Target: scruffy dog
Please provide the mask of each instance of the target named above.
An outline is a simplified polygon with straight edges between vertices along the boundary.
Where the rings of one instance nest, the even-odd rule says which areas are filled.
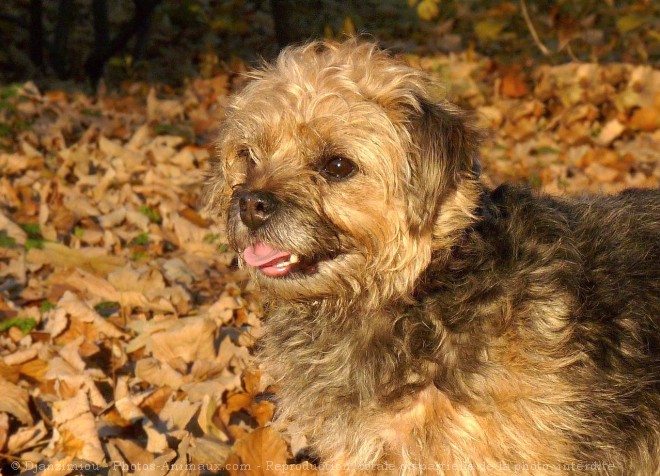
[[[372,44],[352,40],[345,43],[317,42],[285,50],[274,64],[263,68],[230,104],[204,195],[207,210],[217,216],[226,215],[229,240],[265,295],[269,317],[263,344],[264,363],[281,384],[280,417],[302,428],[325,470],[339,474],[660,474],[660,192],[630,190],[615,196],[571,200],[546,197],[509,185],[490,190],[480,183],[477,161],[478,135],[465,114],[438,96],[439,89],[426,75],[402,64]]]

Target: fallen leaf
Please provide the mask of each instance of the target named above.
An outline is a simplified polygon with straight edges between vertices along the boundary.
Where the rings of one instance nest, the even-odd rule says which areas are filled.
[[[438,4],[439,2],[435,0],[422,0],[417,6],[417,13],[420,19],[426,21],[430,21],[434,19],[438,16],[440,12]]]
[[[18,454],[28,448],[32,447],[47,438],[49,432],[46,428],[44,422],[41,421],[35,425],[20,429],[9,437],[6,446],[10,454]]]
[[[631,128],[644,131],[650,132],[654,131],[660,127],[660,108],[650,107],[641,107],[634,112],[628,124]]]
[[[508,97],[515,98],[520,98],[526,96],[529,91],[526,83],[520,72],[518,72],[514,69],[510,69],[502,78],[501,87],[501,94]]]
[[[490,18],[488,19],[481,20],[474,24],[474,32],[480,41],[485,42],[494,41],[498,39],[501,33],[508,25],[508,21]]]
[[[28,406],[29,395],[27,390],[9,382],[3,379],[0,379],[0,413],[5,412],[11,414],[21,422],[28,425],[33,425],[33,420],[32,415]]]
[[[179,319],[175,324],[165,331],[153,334],[150,341],[147,345],[147,350],[158,360],[169,363],[180,359],[184,362],[189,363],[199,360],[213,360],[217,357],[214,345],[214,334],[217,326],[210,320],[196,317]]]
[[[85,459],[100,464],[106,459],[97,433],[94,415],[91,412],[86,392],[78,392],[72,399],[60,400],[53,403],[53,424],[58,430],[51,439],[50,445],[63,451],[70,456]]]
[[[154,386],[159,387],[167,386],[177,390],[184,383],[183,376],[166,363],[153,359],[145,358],[138,361],[135,368],[135,375],[142,380]]]
[[[616,25],[621,34],[625,34],[638,28],[648,22],[648,18],[644,16],[633,14],[630,14],[619,17],[616,21]]]
[[[124,265],[126,260],[118,256],[109,256],[106,250],[92,247],[79,249],[72,249],[62,244],[58,243],[47,242],[43,244],[43,249],[33,248],[29,250],[26,256],[27,263],[42,264],[48,264],[56,267],[71,268],[79,268],[91,272],[106,274]]]
[[[616,119],[613,119],[605,124],[603,128],[597,138],[597,142],[601,145],[608,145],[621,135],[625,129],[625,126],[621,122]]]
[[[282,471],[279,467],[286,464],[288,456],[286,444],[278,434],[271,427],[257,428],[245,438],[237,441],[232,448],[232,452],[227,461],[228,468],[231,475],[245,475],[266,476],[288,474]],[[241,464],[248,466],[248,470],[240,469]]]

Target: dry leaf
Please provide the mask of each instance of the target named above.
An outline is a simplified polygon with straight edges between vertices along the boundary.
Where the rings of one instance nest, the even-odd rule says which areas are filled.
[[[167,386],[177,390],[184,383],[183,376],[166,363],[153,359],[145,358],[147,359],[141,359],[137,362],[135,370],[135,376],[152,385],[158,387]]]
[[[88,460],[101,465],[105,458],[97,432],[94,416],[91,412],[85,392],[78,392],[73,398],[66,400],[60,400],[53,403],[53,422],[58,431],[51,439],[50,445],[64,451],[68,455]]]
[[[109,256],[106,250],[99,248],[92,248],[72,249],[59,243],[45,242],[42,249],[34,248],[29,250],[26,256],[27,263],[48,264],[56,267],[71,268],[79,268],[91,272],[95,272],[101,274],[105,274],[114,270],[124,265],[126,261],[122,258],[117,256]]]
[[[648,107],[642,107],[634,112],[628,124],[631,128],[650,132],[654,131],[660,127],[660,108]]]
[[[608,145],[621,135],[625,129],[624,125],[616,119],[614,119],[605,124],[605,125],[598,136],[597,140],[600,145]]]
[[[417,13],[420,19],[427,21],[430,21],[436,18],[439,14],[440,10],[439,11],[438,1],[434,0],[422,0],[417,6]]]
[[[270,427],[265,427],[256,429],[245,438],[237,441],[232,448],[232,453],[229,457],[227,462],[230,469],[230,474],[235,475],[241,475],[270,476],[286,474],[278,468],[286,464],[288,456],[286,444],[278,434]],[[234,470],[233,467],[239,467],[241,463],[249,466],[249,471]]]
[[[528,88],[525,80],[521,77],[520,73],[516,73],[515,71],[509,71],[502,77],[501,90],[502,95],[513,98],[520,98],[526,96],[528,93]]]
[[[503,20],[490,18],[476,22],[474,26],[474,31],[479,40],[485,42],[497,40],[502,31],[507,27],[508,23]]]
[[[179,359],[189,363],[199,360],[215,360],[216,354],[214,343],[214,334],[217,326],[211,321],[203,318],[191,317],[181,319],[166,331],[160,332],[152,335],[151,340],[147,345],[147,349],[156,359],[169,363]]]
[[[5,412],[11,414],[21,422],[28,425],[33,425],[33,419],[30,411],[28,405],[29,394],[26,390],[3,379],[0,379],[0,413]]]

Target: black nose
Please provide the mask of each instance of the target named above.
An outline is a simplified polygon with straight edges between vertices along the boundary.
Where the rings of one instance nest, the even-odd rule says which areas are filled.
[[[247,227],[253,230],[258,228],[263,225],[276,210],[279,204],[278,200],[272,193],[264,191],[244,192],[239,199],[239,207],[241,220]]]

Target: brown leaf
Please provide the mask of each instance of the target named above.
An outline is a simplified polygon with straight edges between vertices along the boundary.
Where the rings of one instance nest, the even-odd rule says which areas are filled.
[[[154,456],[149,452],[135,442],[127,439],[119,438],[111,438],[108,443],[119,449],[125,461],[130,464],[136,467],[141,466],[149,466],[154,460]]]
[[[213,467],[217,465],[221,465],[225,463],[232,448],[226,443],[206,436],[201,438],[196,438],[191,442],[191,446],[188,451],[191,458],[192,462],[198,465],[208,465]]]
[[[135,376],[156,387],[160,387],[167,386],[173,389],[177,389],[184,383],[183,376],[165,362],[161,362],[156,359],[150,358],[142,358],[136,363],[135,372]]]
[[[118,256],[109,256],[104,248],[91,248],[73,249],[59,243],[47,242],[43,244],[43,249],[33,248],[27,253],[26,260],[29,263],[42,264],[49,264],[56,267],[73,268],[79,268],[91,272],[106,274],[124,265],[126,260]]]
[[[184,430],[188,424],[199,409],[201,405],[201,402],[194,403],[187,400],[188,399],[180,400],[169,399],[159,413],[159,417],[165,424],[169,430]]]
[[[27,390],[11,383],[3,379],[0,379],[0,395],[2,396],[0,399],[0,413],[5,412],[11,414],[24,424],[33,425],[33,419],[28,404],[29,395]]]
[[[254,417],[257,422],[258,426],[263,426],[272,420],[274,414],[275,408],[275,404],[269,401],[263,401],[256,403],[253,403],[250,409],[250,414]]]
[[[654,131],[660,127],[660,108],[650,107],[641,107],[634,112],[629,122],[629,126],[634,129],[650,132]]]
[[[49,432],[46,428],[44,422],[40,421],[37,425],[19,429],[9,437],[7,444],[7,448],[10,454],[17,454],[43,440],[48,436]],[[0,426],[2,424],[0,420]],[[1,444],[0,447],[4,447]]]
[[[252,403],[253,399],[252,395],[242,392],[233,394],[227,397],[226,409],[229,414],[241,410],[247,410]]]
[[[608,145],[621,135],[625,129],[625,127],[618,119],[614,119],[607,122],[601,131],[597,138],[597,142],[601,145]]]
[[[175,100],[158,100],[155,88],[151,88],[147,97],[147,118],[150,122],[153,121],[174,120],[184,115],[184,109],[182,103]]]
[[[255,430],[245,438],[240,440],[235,443],[232,449],[232,454],[227,462],[230,474],[238,476],[239,475],[271,476],[289,474],[279,469],[279,466],[286,464],[288,456],[286,444],[279,434],[270,427],[263,427]],[[233,469],[236,465],[237,460],[244,465],[248,465],[249,470]]]
[[[180,359],[184,362],[191,363],[197,360],[214,360],[216,356],[214,344],[214,334],[217,326],[210,320],[196,317],[189,317],[177,321],[169,330],[152,335],[147,347],[156,359],[170,363]]]
[[[88,460],[100,464],[106,459],[103,452],[96,427],[94,416],[91,412],[86,393],[81,391],[70,399],[53,402],[53,423],[59,432],[52,436],[50,445],[68,455]]]
[[[21,374],[31,378],[38,382],[42,382],[45,380],[45,376],[49,366],[48,362],[40,359],[36,359],[28,361],[22,364],[18,367]]]
[[[528,94],[529,90],[525,81],[520,72],[515,69],[511,69],[506,72],[502,78],[501,87],[501,94],[508,97],[515,98],[520,98],[525,96]]]
[[[18,369],[14,366],[7,365],[4,361],[0,361],[0,381],[4,379],[4,380],[14,384],[18,382],[20,377],[20,373]]]

